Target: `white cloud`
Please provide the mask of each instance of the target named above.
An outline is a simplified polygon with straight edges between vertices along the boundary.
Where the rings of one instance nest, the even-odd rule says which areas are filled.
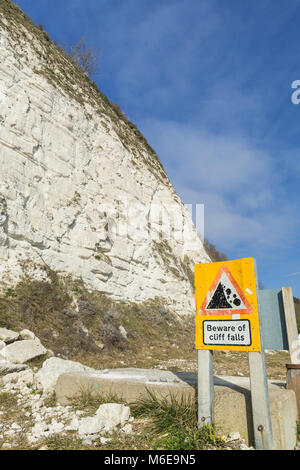
[[[142,126],[146,136],[150,136],[150,141],[168,164],[169,169],[172,173],[173,177],[180,173],[181,178],[188,182],[190,188],[199,188],[203,191],[212,190],[217,193],[225,194],[229,197],[238,195],[249,201],[249,206],[253,205],[253,198],[258,203],[271,198],[270,186],[275,177],[270,157],[263,151],[252,146],[243,138],[231,135],[225,136],[199,130],[195,124],[180,124],[175,122],[155,120],[144,121]]]
[[[293,231],[297,222],[293,216],[295,207],[278,197],[280,193],[280,180],[271,158],[268,154],[250,143],[246,139],[234,135],[226,136],[198,130],[195,125],[155,120],[146,120],[142,127],[144,133],[161,157],[172,182],[185,203],[205,203],[205,234],[223,249],[253,249],[260,252],[279,246]]]

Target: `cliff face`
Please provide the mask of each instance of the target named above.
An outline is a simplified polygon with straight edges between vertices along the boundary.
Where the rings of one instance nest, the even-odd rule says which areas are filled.
[[[0,281],[10,284],[19,280],[26,266],[33,277],[45,277],[44,263],[60,273],[83,279],[88,286],[118,299],[127,299],[138,302],[149,298],[162,297],[168,307],[180,314],[192,313],[194,309],[193,286],[193,264],[209,261],[194,227],[190,214],[177,195],[156,155],[140,133],[77,68],[49,38],[46,33],[40,30],[16,7],[8,0],[0,0]]]

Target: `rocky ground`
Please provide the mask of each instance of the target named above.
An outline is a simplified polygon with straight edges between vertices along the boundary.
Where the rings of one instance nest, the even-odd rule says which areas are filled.
[[[80,363],[55,357],[52,352],[46,349],[32,332],[28,330],[16,332],[0,327],[0,446],[1,450],[10,449],[86,449],[131,448],[135,449],[144,448],[151,448],[151,442],[145,442],[144,429],[145,420],[133,417],[130,407],[123,403],[116,403],[115,397],[107,403],[103,398],[91,404],[91,397],[83,397],[67,406],[62,406],[56,403],[54,389],[57,378],[62,373],[70,371],[83,371],[91,368]],[[223,436],[222,443],[222,449],[249,449],[241,439],[238,433],[233,432],[228,436]],[[38,356],[40,360],[40,367],[32,366],[33,362]]]

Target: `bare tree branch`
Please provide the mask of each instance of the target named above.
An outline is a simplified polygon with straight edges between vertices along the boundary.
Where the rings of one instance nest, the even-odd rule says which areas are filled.
[[[100,69],[99,60],[102,53],[100,50],[96,51],[90,46],[87,46],[85,37],[81,37],[75,45],[73,45],[68,48],[64,48],[67,53],[70,57],[77,65],[81,70],[89,76],[98,74]]]

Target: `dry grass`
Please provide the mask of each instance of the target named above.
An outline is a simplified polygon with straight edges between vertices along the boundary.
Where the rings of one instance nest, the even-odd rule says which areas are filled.
[[[22,429],[22,433],[21,431],[17,436],[5,437],[0,437],[0,450],[3,443],[10,443],[14,446],[12,447],[17,450],[26,448],[28,445],[25,435],[29,428],[34,424],[31,418],[26,418],[23,412],[18,405],[16,396],[5,392],[1,392],[0,395],[0,410],[1,414],[0,419],[0,423],[8,426],[9,428],[13,423],[17,423]],[[3,427],[0,430],[0,436],[3,431]]]
[[[86,387],[81,390],[79,394],[75,397],[70,398],[69,404],[76,410],[83,410],[86,416],[90,416],[95,414],[100,405],[107,403],[125,403],[118,395],[110,394],[97,394],[93,393],[89,388]]]
[[[27,440],[26,435],[35,422],[30,418],[25,418],[24,413],[17,401],[16,396],[6,393],[1,393],[0,398],[1,423],[5,423],[7,430],[14,422],[23,428],[19,435],[0,437],[0,450],[4,443],[10,446],[9,450],[36,450],[42,448],[50,450],[144,450],[154,449],[158,447],[169,445],[173,448],[179,449],[183,448],[202,448],[221,441],[210,433],[197,433],[196,406],[195,401],[187,402],[174,400],[170,403],[151,397],[130,405],[132,413],[135,418],[132,424],[133,434],[125,434],[118,429],[104,436],[110,440],[102,445],[99,435],[92,444],[88,444],[73,431],[68,431],[62,434],[58,434],[43,438],[31,445]],[[74,410],[80,409],[84,411],[83,416],[93,416],[95,412],[102,403],[120,402],[119,398],[111,396],[92,395],[86,390],[70,403]],[[53,396],[46,406],[56,406],[55,397]],[[166,435],[170,436],[166,442]]]
[[[249,376],[248,355],[247,353],[239,352],[229,352],[218,351],[214,353],[215,375],[224,375],[233,376],[240,375]],[[271,355],[267,353],[265,355],[268,378],[270,379],[285,380],[286,374],[286,368],[285,364],[288,362],[289,354],[284,351],[278,351]]]
[[[194,320],[192,316],[183,321],[176,317],[163,306],[163,299],[154,299],[138,304],[130,302],[116,302],[98,292],[89,292],[82,283],[59,278],[55,273],[48,271],[49,281],[36,281],[25,277],[14,289],[10,288],[0,296],[0,326],[19,331],[24,328],[32,330],[45,346],[61,357],[79,361],[96,368],[120,366],[124,365],[136,367],[153,367],[163,360],[179,357],[194,357]],[[121,334],[120,325],[126,330],[127,338]],[[39,362],[30,365],[40,366]]]
[[[249,376],[248,354],[243,352],[214,351],[214,374],[222,376]],[[282,351],[278,351],[271,354],[265,354],[268,378],[275,380],[285,380],[286,376],[286,365],[289,361],[289,356],[288,352]],[[184,359],[182,358],[159,361],[160,367],[166,370],[172,370],[180,372],[192,372],[197,373],[197,363],[196,354],[195,352],[193,359]]]

